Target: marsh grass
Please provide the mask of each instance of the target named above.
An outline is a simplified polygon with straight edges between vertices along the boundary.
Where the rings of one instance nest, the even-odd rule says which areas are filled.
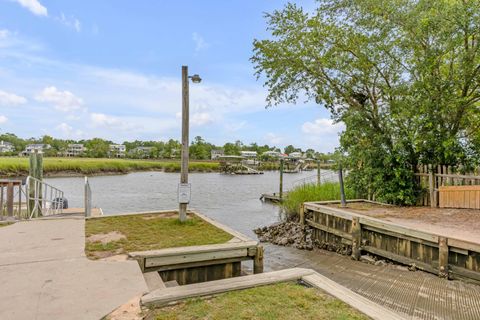
[[[308,184],[296,187],[289,191],[281,205],[286,213],[287,217],[293,217],[298,214],[301,204],[305,202],[314,201],[340,200],[340,188],[339,183],[327,182],[320,185],[312,184]],[[351,200],[354,196],[354,193],[349,188],[345,187],[346,198]]]
[[[272,285],[264,286],[221,294],[208,300],[204,299],[191,299],[178,305],[150,311],[146,319],[166,320],[181,319],[236,319],[281,320],[299,319],[358,320],[368,319],[369,318],[344,303],[313,288],[308,288],[295,283],[279,283]]]
[[[180,162],[167,160],[140,160],[92,158],[44,158],[44,174],[67,173],[90,174],[115,173],[126,173],[136,171],[150,171],[152,170],[170,172],[180,172]],[[16,176],[27,175],[29,170],[29,159],[18,157],[0,157],[0,176]],[[193,172],[211,172],[219,170],[219,164],[215,162],[199,162],[191,161],[189,165],[189,170]]]
[[[224,243],[232,239],[232,235],[210,224],[197,216],[189,215],[189,219],[183,223],[179,222],[177,215],[173,214],[139,214],[135,215],[130,215],[106,217],[90,219],[86,220],[85,227],[86,242],[85,247],[86,255],[91,258],[96,258],[137,251],[142,251],[185,246],[215,244]],[[107,234],[115,231],[119,232],[127,238],[116,241],[112,241],[105,244],[99,241],[93,242],[89,241],[87,237],[98,234]]]

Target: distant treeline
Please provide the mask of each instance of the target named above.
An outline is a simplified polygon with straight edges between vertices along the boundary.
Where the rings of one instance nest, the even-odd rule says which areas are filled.
[[[118,142],[97,138],[81,140],[58,139],[47,135],[40,138],[35,138],[23,139],[11,133],[0,134],[0,141],[8,142],[13,144],[15,151],[8,153],[4,153],[1,155],[17,155],[25,149],[28,144],[48,144],[52,148],[44,150],[45,156],[61,156],[66,153],[69,144],[83,144],[86,149],[82,154],[83,157],[94,158],[104,158],[109,156],[110,144],[118,144]],[[317,159],[326,162],[334,157],[332,153],[319,153],[312,149],[303,150],[292,145],[287,146],[282,150],[276,146],[262,145],[258,145],[257,143],[245,144],[240,141],[230,142],[226,143],[222,146],[215,145],[206,141],[200,136],[196,136],[191,143],[189,151],[191,159],[204,160],[210,159],[212,150],[223,150],[225,155],[240,155],[241,151],[256,151],[260,158],[263,153],[267,151],[275,151],[289,154],[293,152],[304,152],[307,157]],[[122,144],[126,146],[126,157],[131,158],[171,159],[180,158],[181,144],[178,140],[171,139],[167,141],[124,141]],[[139,147],[149,147],[149,152],[134,152]]]

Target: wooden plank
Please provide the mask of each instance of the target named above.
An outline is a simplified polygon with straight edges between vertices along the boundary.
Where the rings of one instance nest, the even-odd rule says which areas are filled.
[[[210,218],[198,212],[189,210],[188,212],[194,214],[205,221],[226,232],[234,236],[235,237],[240,239],[246,242],[253,241],[255,241],[254,240],[243,234],[227,226],[222,224],[217,221]]]
[[[231,278],[187,285],[171,288],[156,290],[145,295],[141,299],[141,304],[148,306],[162,306],[180,301],[188,298],[210,296],[231,291],[244,289],[281,282],[292,281],[298,280],[307,275],[314,273],[311,269],[295,268],[271,272]]]
[[[158,289],[162,289],[166,288],[166,286],[161,278],[159,273],[155,271],[151,272],[143,273],[144,278],[148,288],[150,292]]]
[[[372,231],[377,233],[389,235],[389,236],[407,240],[437,248],[439,244],[431,241],[425,240],[419,238],[406,235],[395,232],[389,231],[385,229],[380,228],[367,225],[363,225],[362,227],[363,229]]]
[[[181,269],[185,269],[197,267],[205,267],[214,265],[245,261],[248,260],[252,260],[252,257],[246,256],[244,257],[237,257],[233,258],[221,259],[206,261],[202,261],[186,263],[179,264],[165,265],[156,266],[147,268],[142,271],[160,271],[158,272],[167,271]]]
[[[332,228],[331,228],[315,222],[309,219],[306,219],[306,224],[314,228],[319,229],[325,232],[330,233],[343,238],[350,240],[352,240],[352,235],[348,233]]]
[[[469,270],[465,268],[460,267],[453,265],[450,266],[450,267],[452,275],[455,279],[455,275],[458,275],[465,278],[472,279],[478,281],[480,281],[480,273],[478,272]]]
[[[396,254],[380,249],[370,246],[363,246],[362,248],[363,250],[382,257],[401,263],[407,265],[415,265],[419,269],[432,273],[437,274],[437,272],[434,267],[421,261]]]
[[[438,243],[438,236],[433,234],[409,228],[396,224],[378,219],[362,216],[360,218],[360,222],[362,225],[370,226],[404,235],[429,241],[434,243]]]
[[[175,256],[181,254],[199,253],[203,253],[215,251],[223,251],[235,249],[247,249],[251,247],[256,247],[259,243],[256,241],[247,241],[249,242],[230,243],[216,244],[212,245],[190,246],[185,247],[169,248],[156,250],[133,252],[129,253],[129,257],[133,258],[140,257],[158,257]]]
[[[460,249],[473,251],[478,252],[480,252],[480,243],[476,243],[450,238],[448,240],[448,245],[451,247],[455,247]]]
[[[157,266],[161,266],[186,263],[203,261],[223,259],[231,258],[248,256],[248,248],[241,248],[239,249],[232,249],[228,250],[214,251],[195,253],[185,253],[176,255],[172,255],[149,257],[145,257],[145,267],[148,268]]]
[[[313,274],[302,277],[302,281],[333,296],[349,305],[374,320],[399,320],[404,318],[393,312],[356,293],[318,273]]]

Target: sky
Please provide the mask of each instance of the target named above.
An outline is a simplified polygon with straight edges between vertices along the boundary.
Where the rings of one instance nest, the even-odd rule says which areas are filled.
[[[344,125],[332,123],[328,110],[312,102],[301,102],[266,108],[265,100],[268,90],[255,76],[251,61],[253,40],[269,38],[264,13],[282,8],[286,2],[279,0],[183,0],[171,1],[83,0],[72,1],[50,0],[0,0],[0,133],[10,132],[24,138],[48,135],[60,138],[80,140],[98,137],[118,142],[137,140],[156,140],[181,139],[181,65],[188,65],[190,75],[199,74],[203,81],[199,84],[190,83],[190,137],[200,136],[217,145],[239,140],[247,144],[254,142],[282,148],[290,144],[304,149],[311,148],[321,152],[331,152],[338,144],[338,135]],[[315,0],[305,0],[296,2],[307,10],[314,10]]]

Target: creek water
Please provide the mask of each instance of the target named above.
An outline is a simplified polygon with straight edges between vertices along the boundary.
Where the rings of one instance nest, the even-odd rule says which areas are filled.
[[[189,208],[193,209],[237,230],[251,237],[256,238],[252,230],[257,227],[269,225],[280,220],[280,210],[278,206],[263,202],[259,200],[262,193],[269,193],[278,192],[279,186],[279,172],[271,171],[261,175],[228,175],[216,173],[189,173],[189,181],[192,187]],[[179,173],[150,172],[137,172],[124,175],[104,176],[95,176],[89,178],[92,194],[92,205],[101,208],[106,215],[143,211],[175,209],[178,207],[177,198],[177,188],[180,178]],[[84,183],[84,178],[78,177],[57,177],[44,180],[63,191],[71,207],[83,207]],[[288,190],[299,180],[315,176],[316,170],[292,174],[284,174],[284,190]]]

